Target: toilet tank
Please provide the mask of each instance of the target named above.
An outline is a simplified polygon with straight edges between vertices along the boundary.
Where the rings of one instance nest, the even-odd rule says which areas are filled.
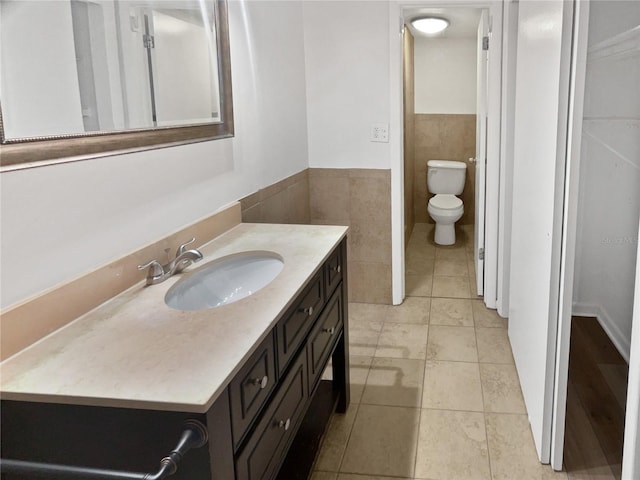
[[[449,194],[458,195],[462,193],[464,188],[466,173],[466,166],[465,162],[440,160],[429,160],[427,164],[427,184],[429,192],[433,194]]]

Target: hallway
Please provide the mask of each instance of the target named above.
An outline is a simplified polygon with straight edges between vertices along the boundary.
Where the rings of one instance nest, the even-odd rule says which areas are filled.
[[[567,479],[566,474],[553,472],[551,467],[538,463],[507,335],[507,321],[485,307],[475,294],[472,226],[464,226],[457,230],[457,245],[449,247],[434,246],[432,224],[416,224],[406,252],[406,300],[399,306],[350,303],[350,335],[352,399],[346,415],[334,415],[317,459],[312,480],[384,480],[393,478],[443,480],[488,479]]]

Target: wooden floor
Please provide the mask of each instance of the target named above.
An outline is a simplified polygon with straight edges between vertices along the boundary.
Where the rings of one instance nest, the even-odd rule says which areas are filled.
[[[573,317],[571,335],[564,458],[566,470],[570,480],[585,480],[589,479],[610,480],[621,478],[621,467],[628,366],[595,318],[583,317]]]

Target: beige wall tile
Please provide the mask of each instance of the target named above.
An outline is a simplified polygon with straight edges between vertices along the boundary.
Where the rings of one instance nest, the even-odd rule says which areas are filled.
[[[420,410],[415,408],[379,406],[361,404],[359,408],[341,466],[341,473],[355,473],[404,477],[412,477],[413,475],[420,414]]]
[[[378,263],[356,262],[349,262],[349,297],[351,301],[358,302],[387,304],[391,304],[391,269],[390,265]]]
[[[310,224],[310,204],[309,183],[307,177],[304,177],[287,188],[287,200],[289,212],[288,222],[298,224]]]
[[[420,407],[424,370],[424,361],[411,359],[383,358],[374,358],[368,376],[361,401],[364,404],[369,404],[395,406]]]
[[[422,478],[468,480],[491,480],[487,441],[483,414],[474,412],[460,412],[440,410],[423,410],[420,423],[419,439],[415,473],[415,477]]]
[[[350,220],[349,213],[349,185],[348,172],[342,171],[342,176],[327,176],[314,174],[310,175],[310,214],[311,222],[321,221],[344,222],[348,225]]]
[[[371,222],[361,221],[352,218],[351,225],[348,233],[349,251],[349,259],[353,261],[370,262],[380,263],[390,265],[391,263],[391,233],[390,224],[386,225],[382,225]]]
[[[483,411],[483,398],[478,364],[474,363],[439,361],[427,361],[425,371],[422,408],[473,411]]]
[[[289,223],[289,206],[287,190],[285,189],[263,199],[261,203],[262,217],[262,221],[265,223]]]

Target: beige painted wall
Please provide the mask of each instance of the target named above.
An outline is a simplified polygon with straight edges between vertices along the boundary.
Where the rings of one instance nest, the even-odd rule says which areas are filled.
[[[476,114],[415,114],[414,138],[415,142],[415,159],[414,191],[415,221],[419,223],[434,223],[427,213],[427,203],[431,195],[427,190],[426,180],[427,168],[427,162],[431,159],[464,161],[467,165],[465,187],[461,197],[464,204],[464,214],[458,224],[474,224],[475,196],[475,163],[469,162],[469,158],[475,157],[476,129]]]

